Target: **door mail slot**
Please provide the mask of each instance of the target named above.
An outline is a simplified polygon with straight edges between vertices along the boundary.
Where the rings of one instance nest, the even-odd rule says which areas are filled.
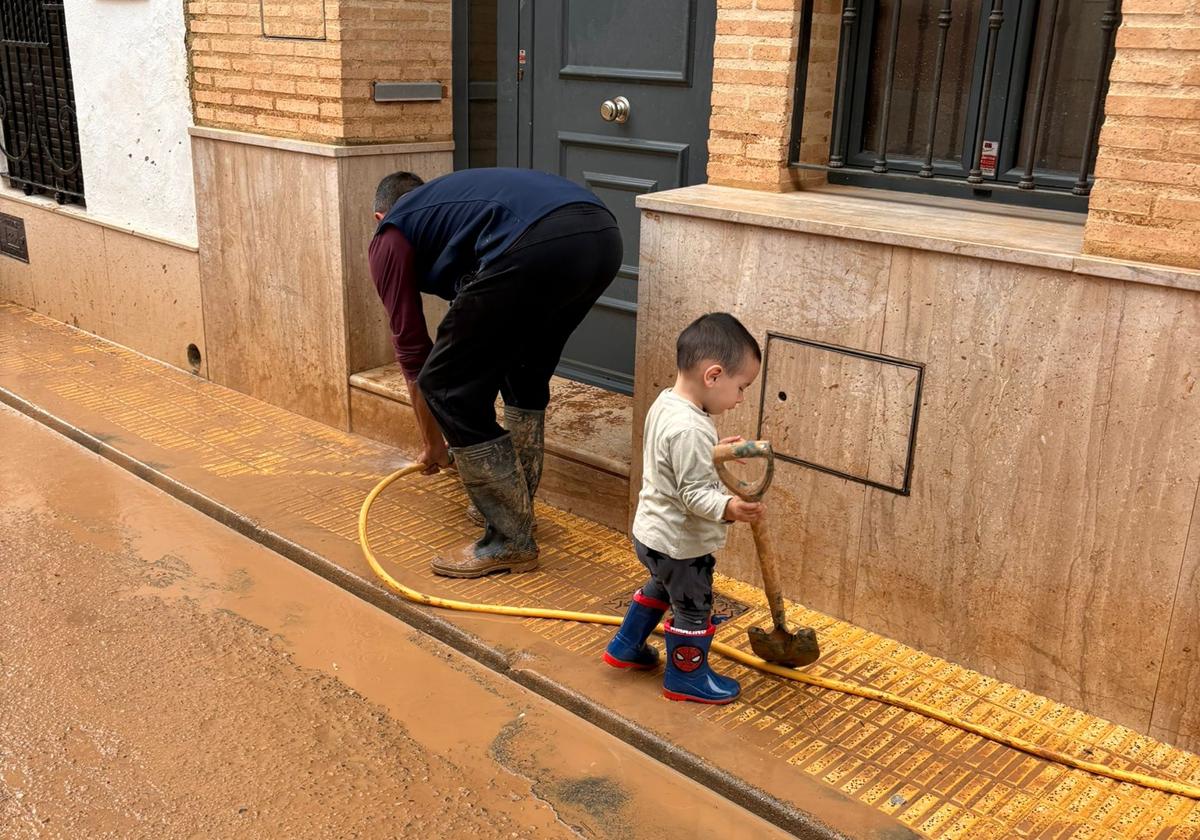
[[[373,98],[375,102],[400,102],[439,101],[443,98],[441,82],[412,82],[374,81],[373,86]]]
[[[779,334],[768,334],[763,370],[758,437],[771,440],[778,458],[902,495],[910,492],[924,364]]]

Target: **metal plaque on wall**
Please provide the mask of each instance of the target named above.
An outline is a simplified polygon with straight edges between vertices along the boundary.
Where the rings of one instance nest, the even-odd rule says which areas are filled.
[[[27,243],[24,222],[22,218],[0,213],[0,251],[6,255],[24,262],[29,263]]]
[[[762,386],[757,437],[772,440],[776,458],[907,497],[911,491],[918,422],[925,364],[857,349],[768,332],[763,364]]]

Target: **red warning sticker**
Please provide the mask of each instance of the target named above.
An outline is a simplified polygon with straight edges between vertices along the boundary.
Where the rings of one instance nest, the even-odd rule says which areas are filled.
[[[983,175],[991,177],[995,177],[998,157],[999,142],[994,140],[985,140],[983,144],[982,152],[980,160],[980,169]]]

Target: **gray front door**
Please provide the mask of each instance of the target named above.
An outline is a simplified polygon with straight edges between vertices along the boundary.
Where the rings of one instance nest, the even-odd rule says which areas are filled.
[[[531,0],[501,16],[499,149],[501,165],[520,165],[560,174],[592,189],[617,216],[625,244],[624,263],[612,285],[568,343],[560,369],[561,375],[628,393],[632,392],[638,271],[639,215],[633,202],[638,194],[705,182],[716,0]],[[605,120],[600,109],[606,100],[616,103],[621,96],[629,103],[627,120]]]

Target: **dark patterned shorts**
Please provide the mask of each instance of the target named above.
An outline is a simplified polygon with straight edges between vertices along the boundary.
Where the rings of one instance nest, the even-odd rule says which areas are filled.
[[[707,628],[713,604],[713,573],[716,558],[711,554],[689,559],[676,559],[648,547],[635,538],[633,542],[638,559],[650,572],[650,580],[641,588],[645,596],[671,603],[673,615],[672,624],[680,629],[699,630]]]

